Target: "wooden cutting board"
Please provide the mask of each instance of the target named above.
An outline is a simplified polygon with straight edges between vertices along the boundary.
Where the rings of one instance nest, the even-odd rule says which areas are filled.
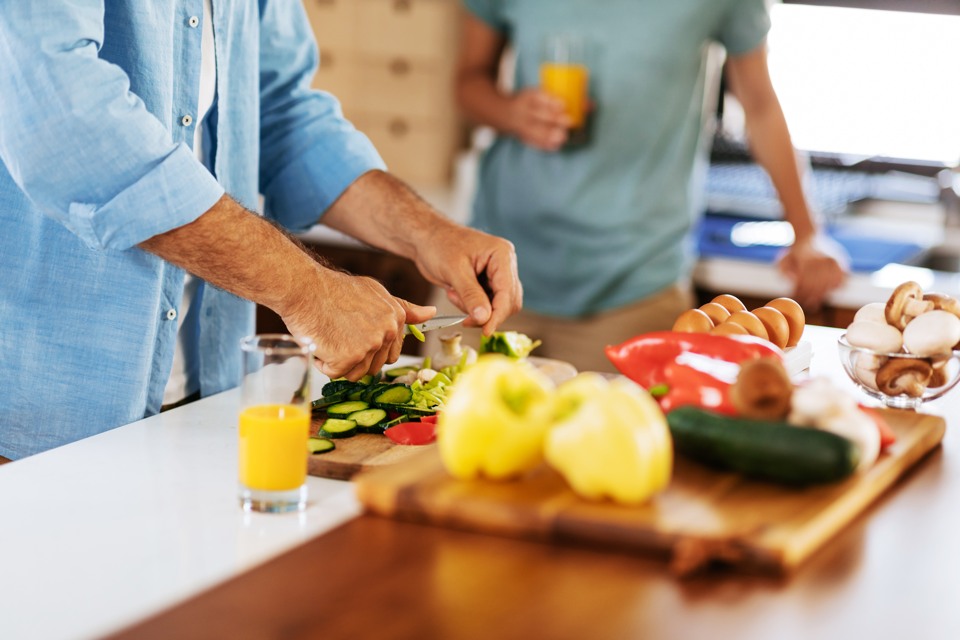
[[[588,502],[574,495],[559,475],[543,465],[521,480],[511,482],[459,481],[445,473],[435,446],[398,465],[359,475],[356,479],[357,495],[368,511],[382,515],[480,532],[552,541],[582,542],[633,551],[656,552],[670,558],[672,571],[683,575],[717,561],[743,569],[784,572],[799,565],[864,510],[942,440],[945,428],[942,418],[913,412],[888,410],[883,412],[898,439],[869,471],[830,485],[800,489],[747,480],[735,474],[719,472],[678,457],[670,487],[643,507],[627,507],[608,502]]]
[[[343,480],[348,480],[360,472],[378,469],[396,465],[421,454],[426,450],[436,450],[436,444],[419,446],[397,445],[385,436],[374,434],[359,434],[349,438],[334,439],[336,449],[327,453],[308,456],[308,475]],[[314,419],[312,433],[317,433],[320,421]]]

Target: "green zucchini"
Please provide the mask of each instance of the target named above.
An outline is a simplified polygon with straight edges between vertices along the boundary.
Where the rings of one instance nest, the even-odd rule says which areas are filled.
[[[353,436],[357,433],[357,423],[352,420],[337,418],[327,418],[321,425],[318,434],[320,437],[333,438],[345,438]]]
[[[341,390],[314,400],[311,404],[311,410],[316,411],[321,410],[348,399],[351,389],[349,388],[345,388]]]
[[[387,421],[388,416],[385,410],[378,408],[369,408],[350,413],[347,419],[356,422],[358,430],[363,433],[373,433],[382,434],[384,429],[382,425]]]
[[[428,416],[436,414],[438,409],[434,407],[430,408],[420,407],[409,404],[397,404],[381,403],[376,406],[387,411],[409,417],[415,417]]]
[[[308,438],[308,451],[312,454],[319,454],[328,452],[335,449],[335,444],[330,438],[323,437],[312,436]]]
[[[408,373],[418,371],[418,367],[412,366],[401,366],[385,370],[383,373],[385,379],[393,379],[407,374]]]
[[[374,396],[381,391],[389,387],[395,383],[376,383],[365,388],[365,389],[361,395],[360,400],[369,403],[373,403]]]
[[[329,381],[321,387],[321,394],[326,397],[340,392],[346,389],[351,389],[357,384],[345,378],[337,378]]]
[[[401,405],[410,402],[413,397],[413,391],[409,386],[397,383],[390,385],[374,394],[372,400],[375,405],[380,406],[385,404],[390,405]]]
[[[811,428],[793,426],[785,423],[730,417],[690,406],[677,408],[666,415],[675,447],[679,453],[712,466],[741,473],[747,476],[789,484],[803,485],[833,482],[847,477],[856,469],[860,456],[859,448],[850,440],[829,432]]]
[[[357,400],[349,400],[347,401],[338,403],[327,407],[327,416],[331,418],[346,418],[352,413],[366,409],[370,407],[369,403]]]

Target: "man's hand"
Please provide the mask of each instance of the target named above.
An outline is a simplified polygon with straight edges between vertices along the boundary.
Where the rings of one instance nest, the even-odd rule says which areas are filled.
[[[485,335],[489,335],[509,316],[522,308],[522,289],[517,272],[517,262],[514,247],[509,241],[478,231],[448,224],[438,226],[427,245],[430,249],[419,253],[414,259],[418,267],[427,279],[444,289],[451,302],[470,316],[463,325],[481,327]]]
[[[509,100],[508,115],[510,132],[529,146],[546,151],[558,151],[567,140],[571,121],[565,113],[562,101],[537,88],[528,88],[517,93]]]
[[[435,316],[435,307],[423,307],[392,296],[382,285],[370,278],[351,275],[324,269],[319,286],[304,285],[304,295],[296,307],[281,316],[292,334],[312,337],[316,345],[316,356],[321,372],[331,378],[344,377],[355,380],[368,373],[376,373],[387,363],[395,362],[400,355],[405,325],[423,322]]]
[[[452,302],[470,316],[464,325],[481,327],[488,336],[510,315],[522,307],[522,289],[518,278],[516,252],[509,241],[460,225],[441,215],[392,175],[372,170],[357,180],[324,215],[322,221],[329,226],[363,241],[414,261],[420,272],[431,283],[444,289]]]
[[[778,268],[794,282],[795,290],[793,296],[805,309],[818,310],[829,293],[843,283],[849,266],[849,259],[843,247],[827,236],[817,235],[808,239],[795,242],[778,260]]]

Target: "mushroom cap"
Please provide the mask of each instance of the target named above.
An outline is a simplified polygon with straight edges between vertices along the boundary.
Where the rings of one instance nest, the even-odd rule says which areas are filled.
[[[786,347],[790,337],[790,328],[787,320],[783,313],[772,307],[760,307],[751,312],[760,320],[767,332],[769,340],[774,343],[777,347],[782,349]]]
[[[739,324],[732,322],[725,322],[713,328],[710,332],[711,334],[720,335],[750,335],[746,328]]]
[[[678,316],[672,328],[672,331],[700,333],[708,332],[714,327],[714,323],[707,314],[699,309],[688,309]]]
[[[922,299],[933,303],[933,309],[946,311],[960,318],[960,301],[949,295],[937,292],[929,292],[924,294]]]
[[[886,303],[885,316],[887,323],[899,329],[903,330],[911,318],[933,309],[933,303],[922,299],[923,293],[919,284],[913,281],[908,281],[899,285],[893,292]]]
[[[920,397],[926,388],[932,375],[933,369],[929,362],[921,358],[901,357],[899,358],[891,358],[877,371],[876,380],[879,391],[888,395],[896,395],[905,394],[911,397]]]
[[[715,297],[711,302],[719,304],[731,312],[731,314],[737,311],[746,311],[746,305],[738,298],[730,294],[722,294]]]
[[[731,314],[724,324],[733,323],[743,326],[749,334],[769,341],[769,337],[766,329],[758,317],[749,311],[744,310],[742,311],[737,311]]]
[[[945,310],[933,310],[916,317],[909,322],[903,332],[903,345],[909,353],[921,356],[930,356],[950,352],[960,339],[960,318]]]
[[[791,298],[785,297],[781,297],[768,302],[765,306],[773,308],[781,312],[787,320],[790,331],[790,336],[786,346],[791,347],[796,346],[799,342],[805,329],[805,315],[802,306]]]
[[[851,345],[879,353],[888,354],[900,352],[903,345],[903,337],[900,331],[890,325],[867,321],[858,321],[848,326],[846,332],[846,340]]]
[[[714,302],[709,302],[699,307],[699,309],[706,313],[710,317],[713,322],[714,326],[718,325],[725,321],[731,314],[730,310],[718,303]]]
[[[873,302],[863,306],[854,314],[853,322],[866,321],[878,322],[885,324],[887,323],[885,315],[886,303],[882,302]]]

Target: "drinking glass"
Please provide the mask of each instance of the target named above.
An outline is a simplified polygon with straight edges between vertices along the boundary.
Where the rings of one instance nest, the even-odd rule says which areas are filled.
[[[242,381],[239,420],[239,476],[241,505],[245,511],[280,512],[304,510],[306,504],[307,446],[311,415],[310,384],[315,346],[310,340],[283,334],[260,334],[244,338],[241,343],[244,376]]]
[[[588,141],[589,90],[590,74],[586,59],[586,44],[582,35],[568,33],[549,34],[544,38],[540,63],[540,84],[542,90],[560,99],[563,103],[565,112],[572,124],[569,131],[568,144],[582,144]]]

